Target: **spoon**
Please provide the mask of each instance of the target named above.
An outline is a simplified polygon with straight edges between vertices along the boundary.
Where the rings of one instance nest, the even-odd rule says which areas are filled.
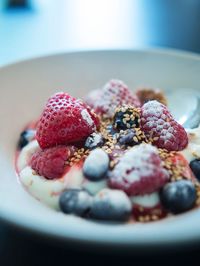
[[[181,89],[171,90],[167,92],[167,96],[169,104],[169,108],[175,118],[183,127],[187,129],[192,128],[190,129],[195,128],[199,126],[200,122],[200,95],[199,90],[192,89],[188,89],[184,88],[185,89]]]

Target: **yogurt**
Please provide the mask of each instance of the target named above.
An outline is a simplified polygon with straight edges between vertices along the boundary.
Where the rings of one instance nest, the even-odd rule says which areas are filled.
[[[189,129],[185,130],[187,131],[189,141],[187,146],[184,150],[180,152],[187,160],[189,163],[193,160],[197,158],[200,158],[200,124],[199,127],[193,129]]]
[[[107,182],[104,180],[96,182],[92,182],[83,177],[82,168],[83,162],[74,163],[70,168],[68,172],[64,174],[61,178],[57,179],[47,179],[44,177],[36,174],[34,170],[29,166],[29,161],[33,153],[40,149],[36,140],[32,141],[20,151],[17,161],[17,169],[19,176],[20,181],[27,191],[37,199],[54,209],[58,209],[59,207],[58,202],[59,196],[65,189],[74,188],[83,188],[88,190],[90,194],[94,195],[102,189],[107,187]]]
[[[61,178],[57,179],[46,179],[45,177],[37,175],[32,169],[29,165],[29,161],[33,153],[40,149],[38,144],[36,140],[33,140],[21,150],[17,159],[17,170],[19,174],[19,178],[24,187],[28,190],[28,192],[36,198],[50,207],[57,210],[59,207],[58,203],[60,194],[65,190],[71,188],[83,188],[89,191],[90,194],[94,195],[104,188],[107,188],[107,184],[106,180],[102,180],[97,182],[90,181],[83,176],[82,171],[82,162],[75,163]],[[189,163],[196,158],[200,158],[200,125],[198,128],[192,129],[187,130],[189,141],[188,145],[184,150],[180,152],[186,158]],[[150,194],[152,195],[136,196],[131,198],[132,203],[141,205],[147,207],[152,207],[159,203],[158,192]]]

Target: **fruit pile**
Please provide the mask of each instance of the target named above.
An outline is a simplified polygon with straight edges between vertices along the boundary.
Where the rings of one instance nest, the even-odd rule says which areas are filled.
[[[107,186],[93,195],[83,187],[66,189],[60,196],[59,201],[60,210],[65,213],[78,215],[82,217],[101,220],[122,221],[132,220],[144,222],[157,220],[172,214],[184,212],[200,205],[200,157],[189,163],[180,152],[188,146],[188,137],[184,128],[176,122],[167,107],[167,101],[162,92],[158,90],[141,88],[135,94],[120,80],[111,80],[101,89],[93,91],[86,97],[84,102],[65,93],[57,93],[48,100],[39,120],[36,124],[36,131],[32,128],[25,131],[20,135],[19,147],[22,148],[35,138],[41,148],[33,154],[29,162],[30,167],[39,175],[48,180],[58,179],[68,172],[71,167],[79,162],[83,163],[82,170],[84,178],[95,185],[104,180]]]

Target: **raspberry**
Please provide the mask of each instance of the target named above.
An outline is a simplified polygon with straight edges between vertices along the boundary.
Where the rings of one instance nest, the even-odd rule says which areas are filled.
[[[63,173],[64,175],[65,169],[65,163],[68,159],[70,157],[73,155],[76,149],[72,146],[60,146],[62,145],[50,148],[49,148],[35,152],[32,156],[29,164],[30,164],[31,168],[36,171],[39,175],[46,177],[48,179],[53,179],[61,177]]]
[[[54,95],[49,99],[42,114],[39,122],[37,128],[36,134],[36,138],[39,144],[42,149],[60,144],[69,144],[83,141],[93,132],[94,132],[99,125],[99,120],[97,116],[92,112],[88,106],[79,100],[72,97],[66,93],[61,92]]]
[[[170,170],[170,180],[173,181],[179,180],[182,179],[187,179],[195,181],[195,178],[190,168],[189,164],[185,158],[181,153],[177,153],[168,153],[167,157],[164,160],[166,169]],[[160,155],[162,158],[162,153]]]
[[[101,91],[96,91],[89,95],[87,99],[87,103],[93,108],[94,108],[95,112],[107,118],[112,118],[117,107],[122,105],[123,104],[128,104],[133,106],[134,107],[139,107],[140,103],[137,96],[133,94],[123,82],[119,80],[110,80],[109,82],[105,84]]]
[[[166,209],[165,211],[163,207],[160,203],[155,206],[150,208],[151,207],[144,207],[137,204],[136,203],[133,207],[133,211],[132,211],[134,219],[137,221],[141,222],[145,222],[156,221],[161,219],[165,217],[166,217],[167,214]]]
[[[151,193],[159,189],[168,181],[169,177],[167,170],[163,168],[162,162],[159,155],[157,148],[149,144],[142,144],[133,147],[129,150],[120,158],[119,162],[109,174],[109,187],[114,188],[120,189],[124,191],[129,195],[141,195]]]
[[[183,127],[175,121],[171,114],[166,106],[162,104],[157,101],[153,100],[146,103],[142,106],[141,111],[141,128],[144,132],[148,139],[152,141],[153,144],[160,148],[165,149],[169,151],[178,151],[182,150],[186,147],[188,143],[188,139],[187,134]]]

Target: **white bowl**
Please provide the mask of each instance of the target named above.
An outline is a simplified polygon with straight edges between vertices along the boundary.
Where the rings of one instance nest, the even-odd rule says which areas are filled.
[[[200,57],[194,54],[164,50],[154,51],[101,51],[61,54],[30,60],[4,67],[0,69],[0,119],[1,123],[0,136],[0,218],[27,230],[32,230],[41,234],[56,237],[67,241],[72,240],[89,244],[103,244],[111,247],[118,246],[140,247],[154,245],[160,246],[187,243],[194,241],[200,241],[200,209],[190,211],[186,213],[159,221],[146,224],[114,224],[98,223],[71,216],[64,215],[48,208],[29,195],[18,182],[15,173],[14,162],[16,143],[20,133],[26,123],[34,119],[39,115],[46,100],[53,92],[65,90],[74,96],[83,96],[87,91],[100,87],[111,78],[118,78],[124,80],[132,90],[139,85],[144,84],[165,89],[175,88],[200,88]],[[177,110],[182,99],[180,94],[180,101],[176,103]]]

